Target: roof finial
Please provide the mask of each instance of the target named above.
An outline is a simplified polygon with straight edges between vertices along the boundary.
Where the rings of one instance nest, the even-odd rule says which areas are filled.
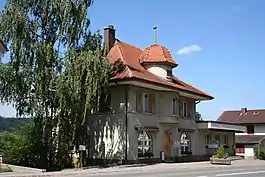
[[[157,31],[156,33],[157,26],[155,25],[153,26],[154,34],[154,43],[157,44]]]

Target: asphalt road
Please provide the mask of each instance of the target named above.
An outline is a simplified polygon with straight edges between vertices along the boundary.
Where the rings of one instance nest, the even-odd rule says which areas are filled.
[[[88,171],[83,171],[78,174],[79,177],[89,177],[87,176],[95,177],[93,176],[102,177],[124,177],[122,176],[131,177],[242,177],[265,177],[265,161],[254,161],[244,160],[242,161],[238,161],[233,164],[234,165],[228,166],[212,165],[208,163],[204,163],[188,164],[189,165],[181,164],[161,164],[148,167],[144,167],[138,168],[132,167],[122,171],[116,171],[110,172],[112,171],[98,172],[92,173]]]
[[[0,177],[15,176],[21,176],[26,177],[35,176],[33,177],[40,176],[44,177],[47,176],[55,176],[86,177],[265,177],[265,161],[253,160],[239,160],[237,161],[233,161],[231,165],[221,166],[223,165],[213,165],[208,162],[192,163],[182,163],[164,164],[160,164],[145,166],[140,166],[134,167],[128,166],[116,167],[101,169],[93,169],[81,170],[75,171],[71,170],[60,172],[47,173],[22,175],[23,174],[12,174],[0,175]]]

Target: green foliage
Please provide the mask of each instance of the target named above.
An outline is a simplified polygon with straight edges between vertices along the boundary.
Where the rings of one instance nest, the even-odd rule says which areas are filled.
[[[23,118],[24,119],[10,118],[1,118],[0,116],[0,132],[7,131],[9,131],[13,130],[18,129],[27,125],[31,122],[31,119],[27,119]]]
[[[39,165],[41,149],[40,142],[38,142],[38,136],[37,136],[33,125],[28,125],[22,129],[11,132],[6,132],[0,133],[0,145],[2,153],[5,163],[25,166],[32,167],[38,167]]]
[[[8,166],[0,165],[0,173],[13,172],[13,170]]]
[[[262,148],[260,151],[259,155],[260,159],[261,160],[265,160],[265,148]]]
[[[196,120],[199,121],[203,121],[202,115],[198,112],[196,112]]]
[[[91,115],[99,112],[101,107],[106,104],[108,93],[108,85],[111,73],[111,67],[105,57],[106,53],[102,46],[102,38],[99,33],[92,34],[89,29],[90,20],[87,17],[88,9],[92,4],[92,0],[78,0],[72,1],[52,0],[23,0],[19,1],[7,0],[4,11],[0,15],[0,35],[7,44],[10,52],[10,60],[6,63],[0,62],[0,102],[11,104],[17,109],[17,117],[30,116],[33,120],[33,126],[25,135],[4,135],[12,139],[4,146],[13,147],[5,152],[12,156],[19,156],[21,163],[25,163],[26,159],[34,159],[28,165],[36,165],[40,164],[40,168],[50,169],[64,166],[69,158],[68,154],[72,147],[77,146],[81,143],[88,143],[88,137],[96,134],[91,131],[94,125],[89,122]],[[29,156],[25,157],[23,152],[27,152]]]
[[[256,158],[260,159],[261,160],[265,160],[265,148],[263,148],[263,147],[259,145],[255,147],[254,150]]]
[[[229,154],[228,156],[228,152],[227,154],[223,146],[220,146],[217,151],[215,155],[216,158],[228,158]]]

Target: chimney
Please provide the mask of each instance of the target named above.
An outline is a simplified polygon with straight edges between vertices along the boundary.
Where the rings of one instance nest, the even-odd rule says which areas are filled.
[[[109,25],[109,26],[104,28],[104,44],[107,49],[108,52],[111,48],[112,48],[114,44],[116,39],[115,36],[115,31],[117,30],[115,30],[113,25]]]
[[[247,112],[247,108],[242,108],[241,110],[242,114],[246,114]]]

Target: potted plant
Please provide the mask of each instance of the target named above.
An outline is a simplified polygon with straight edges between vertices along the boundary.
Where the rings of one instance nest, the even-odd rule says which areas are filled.
[[[220,146],[217,151],[215,155],[213,155],[210,159],[211,164],[227,165],[231,165],[231,157],[230,159],[228,152],[227,154],[223,146]]]

